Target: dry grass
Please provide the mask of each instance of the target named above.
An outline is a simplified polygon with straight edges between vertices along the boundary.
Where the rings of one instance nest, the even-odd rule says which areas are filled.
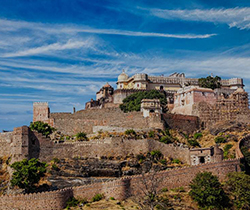
[[[131,210],[140,209],[139,206],[130,199],[124,200],[126,201],[108,200],[104,200],[103,198],[103,200],[96,202],[85,204],[84,206],[80,207],[72,207],[69,209],[74,210],[90,210],[94,209],[99,210],[120,210],[118,209],[127,210]],[[185,187],[185,192],[178,192],[178,190],[170,190],[167,192],[161,193],[160,195],[169,199],[170,208],[177,210],[197,210],[198,208],[197,204],[194,202],[188,194],[189,189],[187,188],[189,187]]]
[[[10,157],[6,156],[2,157],[1,158],[1,163],[0,167],[1,165],[0,172],[0,195],[3,195],[5,191],[6,189],[7,191],[8,184],[10,180],[10,176],[7,169],[8,165],[9,160],[10,162]]]

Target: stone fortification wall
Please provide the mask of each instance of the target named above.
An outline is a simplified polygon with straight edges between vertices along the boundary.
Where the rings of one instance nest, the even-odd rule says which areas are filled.
[[[236,151],[236,158],[244,158],[244,156],[241,151],[241,147],[244,146],[248,147],[249,149],[250,147],[250,135],[247,136],[243,138],[239,141],[238,141],[236,149],[235,153]]]
[[[12,156],[12,162],[21,160],[28,157],[28,153],[29,137],[29,130],[27,126],[23,126],[23,127],[14,128],[13,132],[0,133],[0,155],[1,157],[6,156]]]
[[[13,132],[3,132],[5,133],[0,133],[0,156],[6,156],[10,155],[10,144],[12,143],[13,139]]]
[[[208,128],[213,125],[217,122],[224,121],[231,121],[244,122],[244,123],[249,121],[250,113],[248,108],[245,104],[243,105],[240,104],[233,101],[227,101],[221,102],[217,102],[215,105],[211,105],[207,103],[203,102],[194,105],[193,112],[194,115],[199,116],[200,122],[202,127],[207,128]]]
[[[176,129],[179,129],[183,131],[188,133],[192,133],[198,130],[199,128],[199,118],[195,116],[186,115],[174,114],[164,114],[162,115],[163,119],[168,127]]]
[[[151,128],[163,128],[163,124],[160,117],[155,116],[151,119],[145,118],[142,116],[141,112],[136,112],[124,113],[118,108],[106,108],[102,109],[95,109],[81,110],[73,114],[69,113],[53,113],[49,116],[54,122],[54,127],[56,128],[64,134],[73,135],[79,132],[83,131],[87,133],[93,133],[93,126],[101,126],[122,127],[138,129]]]
[[[130,155],[144,154],[153,150],[160,150],[164,156],[168,157],[172,157],[181,159],[184,163],[189,163],[189,150],[187,147],[183,147],[164,144],[160,142],[150,139],[137,140],[131,139],[124,139],[120,137],[115,137],[107,139],[101,140],[94,140],[86,142],[72,143],[62,143],[56,144],[52,142],[47,138],[38,133],[33,133],[30,138],[35,138],[37,143],[30,145],[30,152],[29,150],[30,157],[38,158],[43,161],[51,161],[54,157],[59,158],[87,157],[92,158],[90,157],[97,158],[95,157],[109,156],[118,157],[116,156],[124,157]]]
[[[22,195],[12,196],[4,196],[0,197],[0,205],[2,209],[19,209],[23,210],[40,209],[51,209],[55,210],[64,209],[67,199],[71,196],[90,199],[97,193],[102,193],[107,198],[114,197],[115,199],[122,200],[127,198],[133,195],[140,195],[142,192],[139,190],[145,187],[142,183],[142,175],[126,177],[112,181],[81,186],[52,192],[47,192],[35,194]],[[214,163],[204,164],[196,166],[164,171],[160,172],[155,175],[155,179],[160,181],[159,190],[165,187],[170,189],[182,186],[187,186],[195,176],[198,172],[209,171],[218,176],[220,180],[224,179],[227,173],[237,171],[239,171],[240,159],[235,159]],[[149,173],[144,180],[147,181],[151,178]]]
[[[46,192],[30,194],[13,195],[0,197],[0,202],[1,210],[8,210],[12,209],[25,210],[32,210],[36,209],[45,210],[60,210],[65,208],[66,206],[66,202],[69,198],[73,196],[73,191],[70,189],[64,189],[62,190],[54,191],[50,192]]]
[[[15,128],[12,137],[13,140],[11,144],[5,144],[0,152],[0,156],[8,155],[12,155],[12,161],[19,161],[25,158],[38,158],[42,161],[51,161],[54,157],[61,158],[86,157],[90,157],[112,156],[116,157],[119,156],[124,157],[130,155],[144,154],[153,150],[159,150],[167,157],[172,157],[181,159],[184,163],[189,163],[189,149],[185,147],[169,145],[150,139],[137,140],[133,139],[126,139],[119,137],[114,137],[102,140],[95,140],[84,142],[59,143],[55,143],[41,134],[36,132],[32,132],[27,126],[22,126],[24,127]]]

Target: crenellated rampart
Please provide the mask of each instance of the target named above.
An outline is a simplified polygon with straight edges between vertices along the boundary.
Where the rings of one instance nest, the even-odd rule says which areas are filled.
[[[123,200],[133,195],[139,195],[143,192],[139,191],[144,187],[142,180],[146,181],[150,180],[150,174],[146,174],[144,177],[140,175],[135,176],[125,177],[115,180],[107,182],[103,182],[80,186],[57,191],[39,193],[35,194],[13,195],[0,197],[0,205],[3,210],[12,209],[28,210],[35,209],[57,210],[64,208],[69,197],[73,196],[77,198],[85,198],[90,199],[98,193],[102,193],[107,198],[113,197],[119,200]],[[196,166],[175,169],[159,172],[154,175],[155,179],[160,181],[159,190],[166,186],[169,189],[188,185],[198,172],[209,171],[218,176],[220,180],[224,179],[227,173],[241,170],[240,169],[240,159],[233,159],[220,162],[204,164]]]

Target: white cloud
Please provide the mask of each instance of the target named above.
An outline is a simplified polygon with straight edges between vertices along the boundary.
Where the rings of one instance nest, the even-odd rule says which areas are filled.
[[[240,29],[249,29],[250,27],[250,7],[245,7],[241,8],[235,7],[237,8],[223,9],[207,9],[201,10],[203,9],[185,10],[169,10],[155,9],[151,9],[149,10],[151,14],[160,18],[172,20],[176,20],[197,21],[209,22],[218,23],[223,23],[227,24],[231,27],[236,27]]]
[[[191,34],[176,34],[158,33],[147,32],[129,31],[122,30],[108,29],[77,29],[79,30],[75,30],[75,31],[87,33],[104,34],[115,35],[130,36],[149,37],[159,37],[170,38],[189,39],[200,39],[209,38],[216,35],[217,34],[205,34],[201,35]]]
[[[93,42],[93,41],[89,39],[85,41],[75,41],[69,40],[68,42],[64,44],[60,43],[56,43],[39,47],[16,52],[12,53],[7,53],[2,56],[3,57],[12,57],[29,56],[38,54],[42,54],[48,52],[56,51],[61,50],[59,51],[71,49],[76,49],[84,47],[87,48],[91,46]]]
[[[54,24],[55,25],[49,24],[37,23],[21,21],[14,21],[2,19],[0,19],[0,24],[2,28],[0,28],[0,32],[1,30],[8,31],[12,31],[19,30],[23,28],[40,31],[42,31],[48,34],[67,34],[72,35],[78,33],[86,33],[101,34],[116,35],[127,36],[150,37],[159,37],[168,38],[189,39],[200,39],[209,38],[216,35],[217,34],[176,34],[160,33],[148,32],[134,31],[130,31],[114,29],[98,29],[92,28],[85,26],[77,26]]]

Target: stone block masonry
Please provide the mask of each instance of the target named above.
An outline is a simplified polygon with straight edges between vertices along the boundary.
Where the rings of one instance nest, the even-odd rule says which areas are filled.
[[[156,128],[163,129],[163,123],[160,116],[152,116],[152,120],[148,118],[144,118],[140,112],[123,113],[119,108],[105,108],[103,109],[94,109],[82,110],[72,114],[70,113],[54,113],[50,114],[50,118],[53,122],[55,128],[62,132],[62,133],[70,135],[74,135],[79,132],[93,133],[93,126],[105,126],[127,128],[137,129],[152,128]]]
[[[97,126],[109,128],[112,130],[115,128],[120,128],[117,130],[126,129],[144,130],[157,129],[164,129],[166,124],[172,127],[176,126],[184,131],[188,132],[192,132],[197,129],[198,123],[197,124],[198,117],[190,117],[188,118],[183,115],[177,115],[167,114],[162,116],[156,113],[150,113],[150,117],[143,117],[142,112],[134,112],[126,113],[122,112],[119,108],[113,108],[93,109],[81,110],[77,112],[73,113],[49,113],[48,106],[47,104],[39,104],[37,105],[34,104],[34,121],[39,120],[48,123],[59,131],[67,135],[74,135],[80,132],[85,132],[89,134],[96,132]],[[38,112],[45,113],[44,115],[38,116]]]
[[[52,210],[57,210],[62,209],[66,206],[66,201],[72,196],[79,198],[85,198],[90,199],[98,193],[102,193],[107,198],[113,197],[119,200],[123,200],[133,195],[139,195],[143,193],[140,189],[145,188],[142,182],[143,176],[139,175],[135,176],[126,177],[112,181],[87,185],[56,191],[39,193],[35,194],[16,195],[10,196],[4,196],[0,197],[0,203],[1,209],[6,210],[12,209],[27,210],[39,209]],[[218,176],[220,180],[224,179],[227,173],[237,171],[239,171],[240,159],[235,159],[214,163],[204,164],[196,166],[170,170],[159,172],[155,175],[156,179],[162,181],[158,189],[159,190],[165,187],[170,189],[182,186],[187,186],[195,176],[199,172],[208,171]],[[148,181],[150,174],[147,174],[143,180]]]
[[[29,151],[28,153],[30,158],[34,157],[46,162],[51,161],[54,157],[59,158],[87,157],[89,158],[93,157],[93,158],[105,156],[121,157],[125,157],[129,155],[145,154],[153,150],[160,150],[164,156],[177,158],[181,160],[186,163],[189,163],[189,149],[185,147],[181,147],[177,146],[169,145],[150,139],[137,140],[131,139],[127,139],[119,137],[113,137],[102,140],[95,140],[84,142],[80,142],[64,143],[56,144],[51,141],[40,134],[35,132],[30,132],[30,140]]]
[[[86,157],[93,158],[105,156],[109,156],[118,157],[116,156],[124,157],[130,155],[145,154],[153,150],[160,150],[164,156],[168,157],[172,157],[180,159],[185,163],[189,163],[189,149],[185,147],[181,147],[177,146],[169,145],[156,141],[152,139],[145,139],[139,140],[116,137],[109,138],[102,140],[95,140],[84,142],[55,143],[41,134],[36,132],[32,132],[27,126],[22,126],[24,127],[15,128],[13,132],[8,134],[8,138],[5,141],[1,146],[2,150],[0,150],[0,156],[4,156],[7,155],[12,156],[12,162],[19,161],[25,158],[38,158],[42,161],[51,161],[54,157],[61,158]],[[0,136],[7,136],[7,135],[1,134]]]
[[[42,210],[61,210],[65,208],[66,207],[66,203],[69,198],[73,196],[73,191],[70,189],[65,189],[61,190],[55,191],[30,194],[13,195],[0,197],[0,206],[1,210],[33,210],[37,209]]]

